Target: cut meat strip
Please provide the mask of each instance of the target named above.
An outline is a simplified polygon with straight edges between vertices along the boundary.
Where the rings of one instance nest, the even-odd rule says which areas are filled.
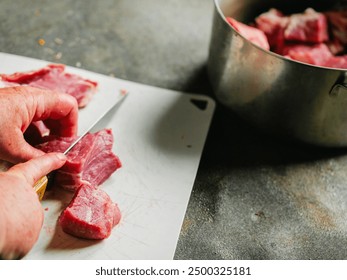
[[[81,185],[90,184],[94,186],[98,186],[111,176],[122,165],[120,160],[112,151],[113,142],[114,142],[112,131],[111,129],[104,129],[94,134],[88,133],[67,155],[67,161],[63,167],[57,171],[54,180],[54,184],[70,191],[76,191]],[[49,137],[47,142],[37,145],[37,147],[45,152],[64,152],[76,138],[74,137]]]
[[[227,17],[226,19],[229,24],[237,31],[243,36],[250,41],[258,46],[267,50],[271,49],[270,48],[268,41],[264,32],[258,29],[239,22],[233,18]]]
[[[117,205],[118,204],[113,203],[109,195],[101,189],[88,184],[83,186],[78,189],[69,205],[61,214],[59,218],[59,223],[62,227],[63,231],[76,237],[90,239],[104,239],[110,236],[113,227],[118,224],[121,218],[121,214]]]
[[[327,20],[324,14],[316,12],[313,8],[307,8],[304,13],[292,14],[289,18],[289,22],[285,30],[284,36],[286,40],[296,41],[310,43],[321,43],[327,41],[329,37],[328,34],[328,29]]]
[[[34,71],[26,72],[19,72],[8,75],[6,74],[1,74],[0,76],[3,82],[7,82],[19,84],[23,85],[24,84],[46,89],[48,89],[69,94],[76,98],[77,101],[80,108],[85,107],[89,102],[96,91],[97,83],[91,80],[85,79],[78,75],[65,72],[65,65],[59,64],[50,64],[43,68]]]

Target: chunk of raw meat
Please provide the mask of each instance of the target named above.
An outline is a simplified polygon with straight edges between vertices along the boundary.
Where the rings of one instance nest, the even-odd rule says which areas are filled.
[[[260,14],[255,20],[255,27],[263,31],[267,38],[271,49],[276,52],[280,52],[284,44],[284,31],[289,22],[289,18],[283,15],[279,10],[272,8],[267,12]]]
[[[110,236],[113,227],[118,224],[121,218],[121,214],[117,205],[118,204],[113,203],[110,197],[106,192],[99,188],[94,187],[90,185],[86,185],[80,187],[76,192],[72,200],[66,209],[61,214],[59,218],[59,223],[63,230],[63,231],[76,237],[90,239],[104,239]]]
[[[90,184],[94,186],[98,186],[111,176],[116,170],[122,166],[121,162],[117,156],[113,153],[112,149],[114,141],[113,135],[111,129],[103,129],[96,133],[89,133],[78,143],[74,147],[67,155],[67,161],[63,167],[56,172],[54,180],[54,185],[60,186],[66,190],[75,191],[82,185],[86,184]],[[76,138],[74,137],[49,137],[50,140],[36,146],[44,152],[64,152]]]
[[[264,32],[256,28],[242,23],[230,17],[225,18],[229,24],[237,31],[243,36],[250,41],[260,47],[264,49],[269,50],[270,48],[268,41]]]
[[[0,76],[3,82],[7,82],[14,83],[22,85],[24,84],[41,88],[53,90],[69,94],[76,98],[77,101],[80,108],[85,107],[89,102],[96,91],[97,83],[91,80],[85,79],[78,75],[65,72],[65,65],[59,64],[50,64],[43,68],[37,70],[26,72],[17,72],[9,75],[5,74],[1,74]]]
[[[287,45],[284,49],[283,54],[292,59],[311,64],[316,65],[324,65],[329,58],[333,57],[333,56],[329,49],[326,45],[322,43],[323,44],[307,45],[302,44],[294,45]]]
[[[292,41],[296,41],[310,43],[321,43],[327,41],[329,37],[328,34],[328,27],[327,20],[324,14],[316,12],[313,8],[307,8],[304,13],[292,14],[289,18],[289,22],[284,32],[284,36],[286,40]]]
[[[322,66],[334,68],[338,68],[347,69],[347,55],[342,55],[344,56],[335,56],[331,57],[325,61],[322,65]]]

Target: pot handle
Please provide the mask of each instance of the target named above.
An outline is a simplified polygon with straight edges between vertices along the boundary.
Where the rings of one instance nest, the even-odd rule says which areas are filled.
[[[332,96],[337,96],[342,92],[347,92],[347,72],[343,72],[339,78],[338,78],[336,82],[332,87],[329,93]]]

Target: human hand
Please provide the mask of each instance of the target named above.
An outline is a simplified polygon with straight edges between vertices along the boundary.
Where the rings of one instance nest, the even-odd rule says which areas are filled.
[[[25,141],[23,134],[32,122],[36,121],[43,120],[45,124],[50,130],[52,134],[69,137],[77,134],[77,126],[78,110],[77,101],[72,96],[47,90],[40,89],[28,86],[15,86],[17,87],[0,88],[0,158],[13,163],[23,162],[30,159],[45,153],[33,147]]]
[[[17,259],[21,258],[27,254],[36,242],[39,236],[43,221],[43,210],[37,195],[33,188],[34,183],[38,181],[39,179],[53,170],[60,168],[66,161],[66,156],[60,153],[49,153],[44,155],[14,166],[5,172],[0,172],[0,203],[1,207],[0,216],[0,259]]]

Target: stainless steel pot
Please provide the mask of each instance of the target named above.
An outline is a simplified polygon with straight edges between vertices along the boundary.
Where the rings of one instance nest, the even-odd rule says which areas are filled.
[[[307,7],[311,7],[319,11],[330,9],[334,5],[344,1],[319,1],[289,0],[285,1],[267,0],[215,0],[215,10],[208,64],[209,77],[217,99],[223,104],[230,108],[241,116],[262,129],[273,133],[285,135],[311,144],[334,147],[347,146],[347,70],[320,67],[294,61],[285,58],[272,52],[261,49],[250,42],[229,26],[224,16],[230,16],[244,23],[249,23],[260,13],[274,7],[286,13],[301,12]]]

